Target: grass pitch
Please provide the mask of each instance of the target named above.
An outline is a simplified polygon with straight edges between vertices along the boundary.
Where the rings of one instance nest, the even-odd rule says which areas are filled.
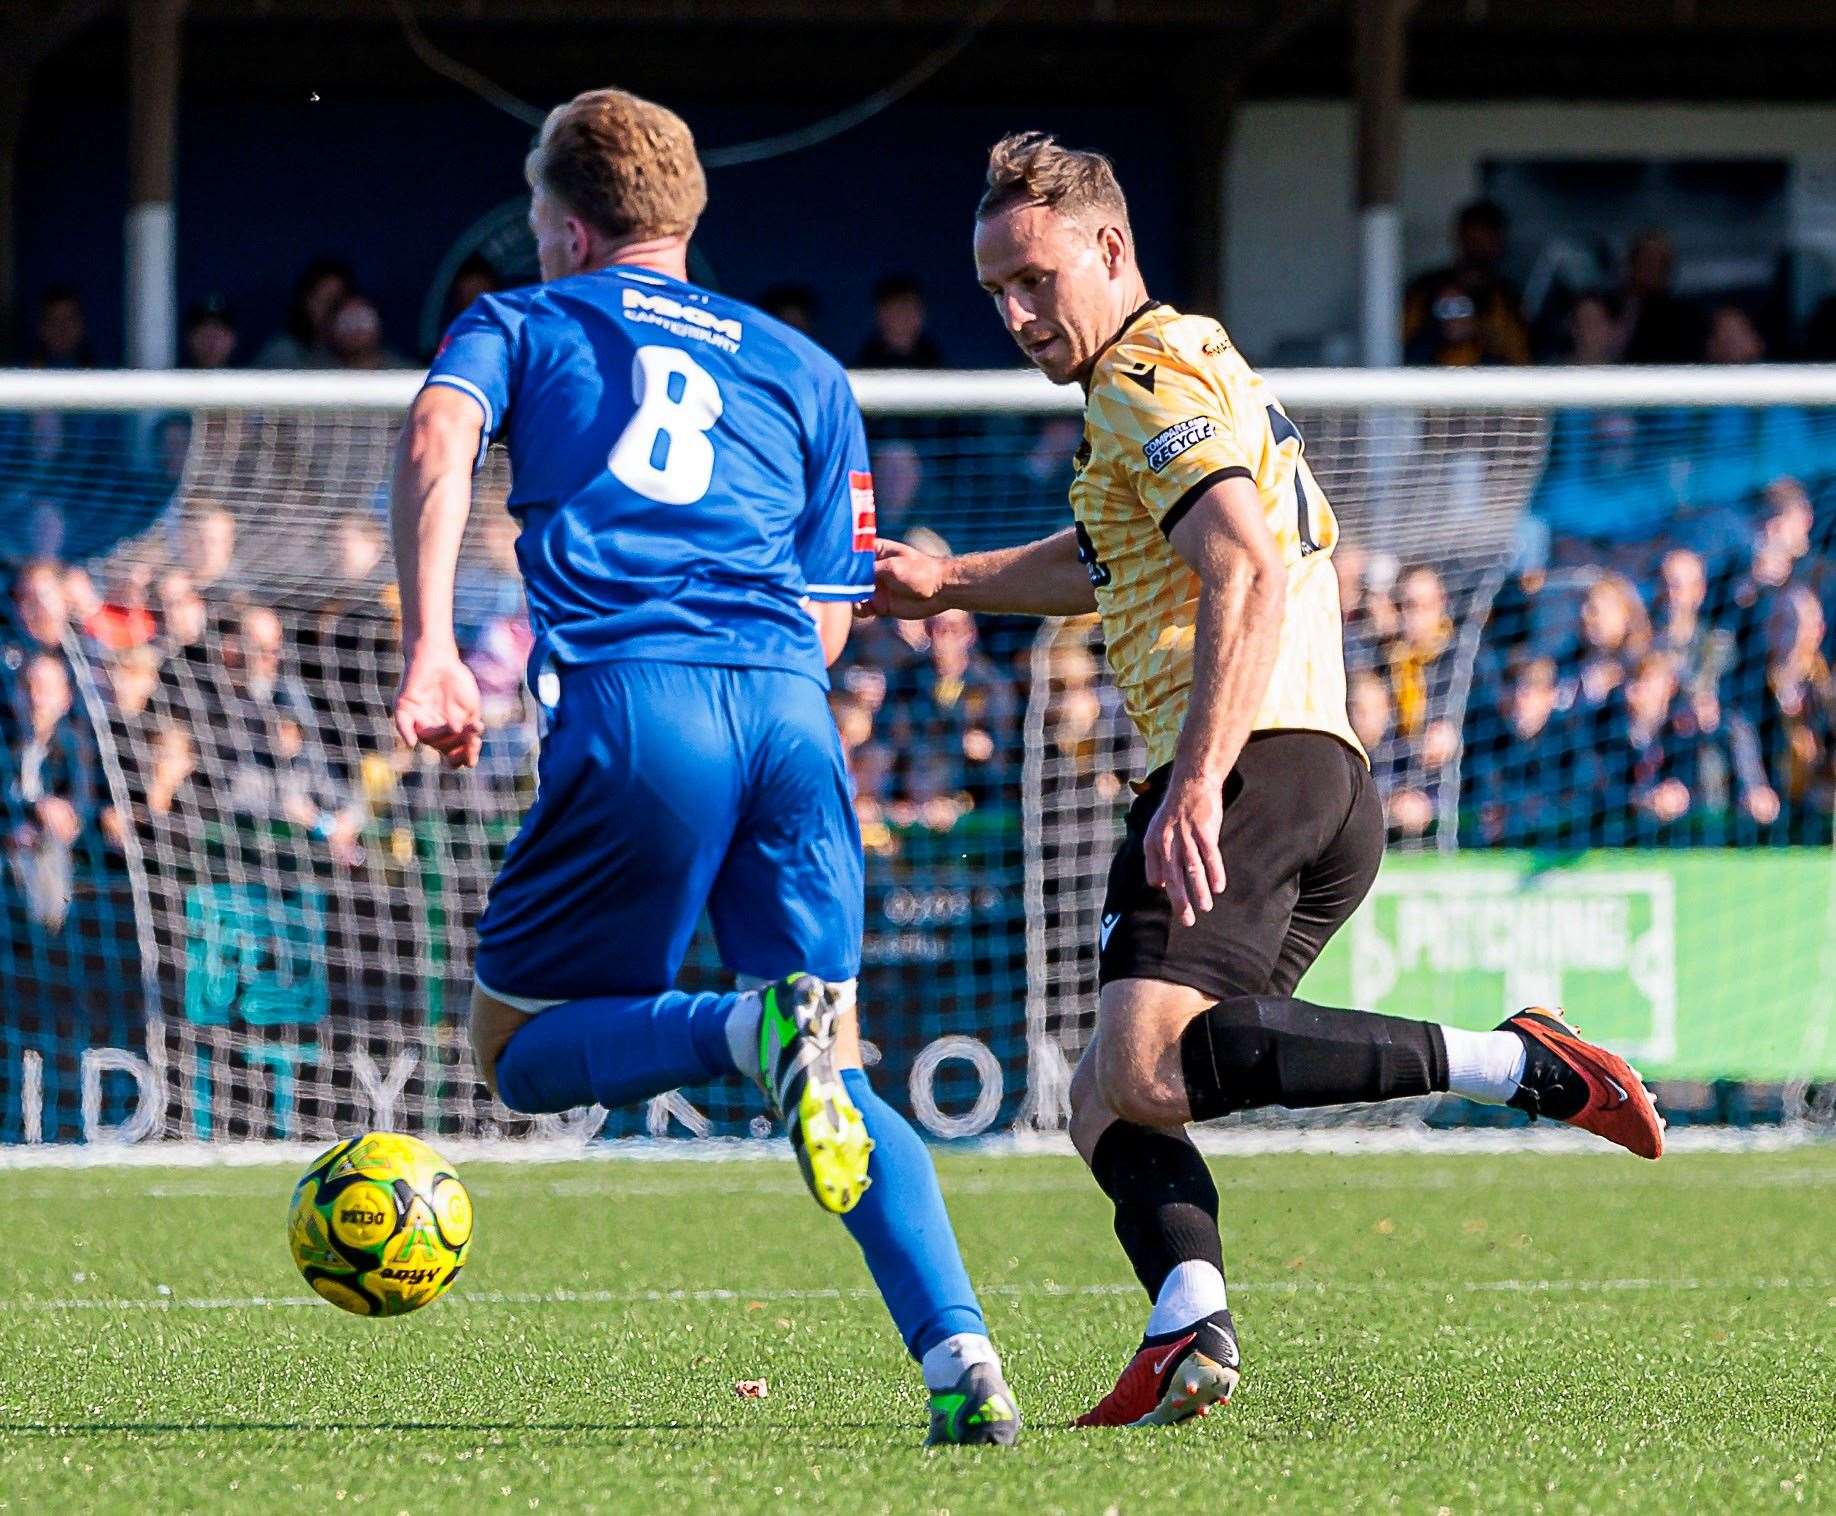
[[[1221,1512],[1238,1509],[1579,1512],[1836,1508],[1836,1148],[1758,1155],[1682,1155],[1648,1166],[1617,1155],[1214,1158],[1247,1373],[1234,1404],[1205,1421],[1174,1430],[1071,1432],[1064,1424],[1109,1386],[1145,1319],[1094,1186],[1067,1158],[945,1157],[940,1166],[958,1229],[1029,1424],[1021,1449],[922,1452],[923,1398],[844,1231],[815,1212],[789,1163],[613,1163],[466,1167],[480,1218],[472,1265],[454,1295],[416,1316],[372,1323],[309,1301],[286,1253],[283,1220],[293,1172],[279,1169],[0,1171],[0,1510],[464,1511]],[[738,1399],[735,1380],[767,1379],[767,1400]]]

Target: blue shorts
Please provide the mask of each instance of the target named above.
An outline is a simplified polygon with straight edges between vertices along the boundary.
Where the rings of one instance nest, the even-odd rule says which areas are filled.
[[[862,848],[839,738],[822,688],[806,676],[778,670],[614,661],[565,669],[539,759],[537,796],[508,850],[478,927],[476,977],[488,990],[514,998],[565,1000],[605,994],[650,994],[672,987],[704,908],[729,971],[771,979],[800,969],[829,980],[851,979],[859,973],[863,924]]]

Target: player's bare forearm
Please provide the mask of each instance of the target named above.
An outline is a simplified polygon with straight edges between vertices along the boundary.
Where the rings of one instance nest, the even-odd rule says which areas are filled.
[[[405,651],[411,653],[425,643],[444,644],[452,642],[454,582],[461,543],[471,504],[472,473],[481,438],[482,418],[475,401],[454,389],[436,385],[422,391],[412,406],[399,441],[392,492],[391,517],[402,610],[402,637]]]
[[[1220,785],[1237,761],[1267,689],[1277,656],[1283,613],[1282,587],[1236,552],[1236,561],[1222,566],[1218,580],[1202,584],[1196,618],[1193,679],[1188,710],[1176,752],[1175,775]]]
[[[880,542],[873,609],[876,614],[911,619],[951,608],[975,612],[1064,616],[1087,614],[1097,609],[1095,593],[1079,555],[1075,529],[1066,530],[1021,546],[940,558],[889,540]]]

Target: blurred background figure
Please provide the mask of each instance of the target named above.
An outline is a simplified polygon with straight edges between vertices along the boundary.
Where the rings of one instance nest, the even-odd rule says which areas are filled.
[[[334,368],[337,362],[330,340],[331,323],[341,302],[356,289],[355,275],[344,261],[320,256],[308,264],[298,278],[283,330],[268,340],[256,359],[256,367],[270,369]]]
[[[181,367],[208,370],[227,368],[233,365],[239,345],[240,335],[233,313],[221,296],[211,295],[193,304],[185,314],[181,331]]]
[[[945,367],[942,352],[926,330],[928,313],[922,287],[916,278],[907,274],[895,274],[882,278],[873,288],[873,331],[854,355],[853,367],[868,369],[932,369]]]

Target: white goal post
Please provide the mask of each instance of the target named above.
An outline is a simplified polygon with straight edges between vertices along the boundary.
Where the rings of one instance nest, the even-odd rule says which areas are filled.
[[[68,635],[69,714],[93,752],[92,801],[77,848],[9,845],[0,954],[0,1147],[297,1144],[368,1124],[546,1154],[607,1140],[760,1136],[739,1091],[679,1091],[633,1113],[582,1112],[532,1123],[489,1101],[473,1079],[461,1025],[471,920],[529,792],[534,712],[516,680],[518,630],[501,457],[486,465],[462,569],[468,643],[498,711],[483,776],[454,780],[393,751],[384,718],[397,656],[382,499],[398,419],[420,384],[417,373],[0,372],[0,503],[58,520],[67,562],[85,569],[103,609]],[[1511,997],[1563,998],[1587,1025],[1650,1062],[1679,1110],[1706,1122],[1827,1117],[1836,1075],[1836,895],[1826,819],[1836,799],[1836,738],[1809,763],[1778,640],[1836,597],[1836,562],[1821,568],[1836,500],[1836,367],[1269,371],[1345,532],[1348,593],[1358,594],[1353,699],[1388,705],[1379,761],[1392,809],[1392,856],[1372,898],[1302,989],[1317,998],[1488,1025]],[[1140,749],[1102,670],[1097,627],[986,623],[966,674],[939,697],[924,638],[866,640],[837,679],[837,710],[861,784],[870,880],[864,1011],[890,1094],[940,1141],[1063,1129],[1069,1073],[1094,1027],[1096,918]],[[884,530],[930,529],[960,549],[1016,540],[1060,526],[1082,395],[1027,371],[853,374],[873,440]],[[1688,721],[1647,784],[1619,748],[1664,589],[1663,547],[1700,557],[1726,614],[1677,656],[1672,705]],[[1538,503],[1555,470],[1573,466],[1584,491],[1673,490],[1676,520],[1643,541],[1549,530]],[[1745,603],[1745,538],[1787,475],[1811,506],[1814,539],[1782,581]],[[1476,1116],[1429,1102],[1307,1121],[1417,1126]],[[1623,594],[1630,628],[1603,654],[1597,622]],[[12,637],[6,699],[22,699],[30,642]],[[1651,797],[1688,764],[1684,811]],[[22,524],[11,540],[15,563],[44,551]],[[1783,816],[1763,823],[1755,786],[1778,791]],[[1554,714],[1527,731],[1544,674]],[[20,747],[1,776],[22,808]],[[1297,1126],[1286,1116],[1248,1124],[1273,1136]],[[1569,807],[1540,832],[1523,818]]]

